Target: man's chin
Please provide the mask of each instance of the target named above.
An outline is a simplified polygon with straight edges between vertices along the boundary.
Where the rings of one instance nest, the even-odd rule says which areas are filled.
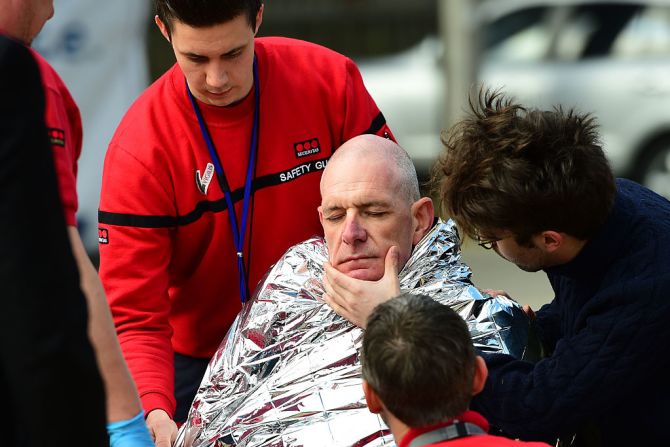
[[[352,278],[367,281],[376,281],[382,278],[384,274],[384,263],[377,258],[371,257],[352,260],[349,260],[335,265],[335,268],[342,273]]]
[[[533,273],[537,272],[543,269],[545,267],[540,266],[526,265],[515,263],[516,266],[524,272]]]
[[[355,279],[367,281],[376,281],[380,279],[383,275],[380,274],[371,269],[355,269],[343,272],[348,276]]]

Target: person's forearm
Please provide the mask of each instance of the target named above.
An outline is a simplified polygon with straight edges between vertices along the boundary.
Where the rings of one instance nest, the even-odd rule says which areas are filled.
[[[125,420],[129,419],[137,415],[141,407],[137,391],[122,354],[121,348],[117,339],[111,314],[105,296],[104,290],[97,273],[86,252],[77,229],[73,227],[68,227],[70,239],[80,275],[80,284],[87,301],[89,316],[88,333],[95,351],[97,362],[103,378],[107,400],[107,417],[110,422]]]

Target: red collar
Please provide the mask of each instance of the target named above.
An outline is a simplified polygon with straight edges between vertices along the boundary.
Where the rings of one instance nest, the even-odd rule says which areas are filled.
[[[403,438],[398,446],[399,447],[408,447],[411,442],[417,437],[425,433],[441,427],[445,427],[456,422],[466,422],[474,424],[478,426],[487,432],[489,431],[489,422],[481,415],[474,411],[468,410],[460,416],[442,423],[420,428],[411,428]]]

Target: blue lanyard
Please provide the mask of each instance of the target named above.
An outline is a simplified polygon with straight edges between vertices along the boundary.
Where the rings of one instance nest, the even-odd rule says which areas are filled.
[[[224,194],[228,209],[228,214],[231,226],[237,257],[240,296],[242,303],[245,303],[248,296],[248,290],[243,256],[244,242],[250,203],[252,178],[254,174],[254,166],[258,143],[258,138],[260,98],[257,61],[254,56],[253,66],[254,94],[255,105],[249,155],[249,159],[244,188],[243,211],[241,222],[239,228],[230,189],[217,152],[199,107],[187,84],[186,89],[199,123],[199,126],[215,168],[219,184]]]

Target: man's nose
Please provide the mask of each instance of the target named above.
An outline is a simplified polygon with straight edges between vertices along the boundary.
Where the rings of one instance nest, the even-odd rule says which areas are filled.
[[[345,222],[345,227],[342,236],[343,241],[347,244],[352,245],[358,242],[364,242],[367,238],[367,233],[364,227],[360,223],[356,217],[357,216],[348,216]]]
[[[228,81],[228,77],[227,72],[225,68],[221,63],[217,61],[213,61],[208,65],[206,73],[206,83],[208,88],[212,90],[218,90],[223,89],[226,85]]]

